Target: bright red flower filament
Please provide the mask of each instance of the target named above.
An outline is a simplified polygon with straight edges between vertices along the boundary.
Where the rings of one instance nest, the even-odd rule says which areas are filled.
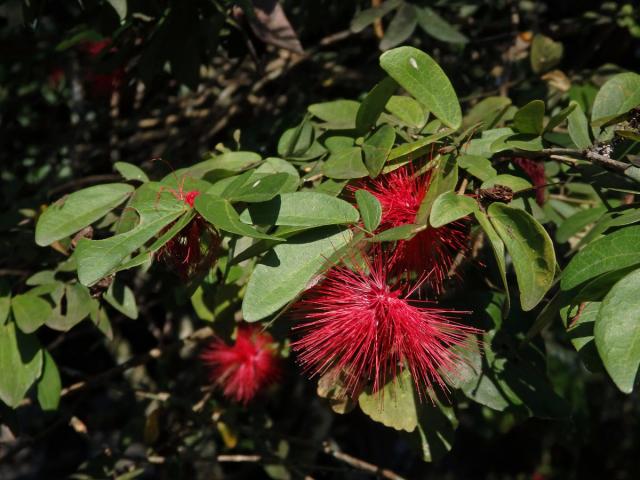
[[[408,240],[398,242],[394,254],[391,259],[396,272],[410,271],[428,275],[426,282],[435,292],[440,293],[457,254],[467,249],[468,228],[464,221],[457,221],[439,228],[429,227]],[[421,204],[428,190],[430,180],[428,176],[415,175],[411,167],[403,167],[359,187],[366,189],[378,199],[382,207],[382,218],[379,230],[385,230],[403,225],[414,223]]]
[[[210,380],[223,390],[223,394],[228,398],[246,405],[260,392],[269,385],[277,381],[280,375],[280,367],[277,355],[272,346],[274,341],[271,335],[256,328],[243,326],[238,329],[236,341],[233,345],[228,345],[220,339],[214,339],[207,350],[203,353],[201,358],[210,368]]]
[[[450,317],[456,312],[435,307],[423,301],[408,300],[417,287],[410,288],[405,282],[390,286],[387,282],[388,273],[383,255],[379,254],[367,264],[368,272],[361,268],[354,271],[338,265],[329,271],[324,281],[312,289],[296,307],[295,313],[304,322],[296,327],[303,335],[291,344],[303,368],[312,375],[343,375],[345,389],[348,395],[355,396],[366,382],[372,382],[373,392],[378,391],[398,374],[403,367],[408,368],[420,395],[424,396],[433,385],[446,389],[443,377],[455,376],[458,364],[464,361],[450,348],[463,344],[469,334],[478,333],[476,329],[453,322]]]
[[[536,190],[535,191],[536,202],[541,206],[545,204],[546,178],[544,164],[524,157],[514,158],[514,163],[528,175],[532,182]]]

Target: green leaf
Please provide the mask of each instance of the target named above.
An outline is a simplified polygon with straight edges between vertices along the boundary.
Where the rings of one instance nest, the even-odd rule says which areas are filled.
[[[227,186],[222,192],[220,196],[232,202],[262,202],[270,200],[281,193],[289,180],[290,175],[287,173],[263,174],[252,171],[247,171],[237,177],[231,182]]]
[[[602,125],[640,105],[640,75],[632,72],[617,74],[607,81],[597,93],[592,109],[591,121],[593,125]]]
[[[121,21],[124,21],[127,15],[127,0],[107,0],[110,5],[111,5],[118,15]]]
[[[162,184],[155,182],[148,182],[139,188],[134,196],[130,205],[139,214],[140,220],[136,227],[124,233],[109,238],[98,240],[90,240],[83,238],[78,242],[75,254],[78,264],[78,278],[83,285],[90,286],[102,278],[114,272],[129,256],[185,212],[187,207],[182,201],[176,199]]]
[[[242,307],[244,319],[249,322],[255,322],[272,314],[298,296],[324,267],[330,257],[337,253],[351,240],[352,234],[350,230],[343,230],[330,227],[305,232],[289,239],[287,243],[277,245],[265,255],[255,268],[249,280]]]
[[[351,100],[335,100],[335,101],[313,104],[308,107],[308,111],[313,115],[326,123],[324,126],[334,129],[355,129],[357,113],[360,106],[359,102]]]
[[[126,162],[114,162],[114,168],[122,175],[124,179],[132,181],[139,181],[144,183],[149,181],[149,179],[145,172],[137,166],[133,164]]]
[[[35,335],[26,335],[18,330],[13,322],[0,326],[0,372],[0,399],[9,406],[13,408],[18,406],[31,386],[41,374],[43,363],[43,352]]]
[[[357,209],[347,202],[338,198],[322,193],[308,191],[290,193],[281,195],[268,202],[250,205],[239,219],[258,225],[279,225],[312,227],[339,224],[350,224],[355,223],[360,219]]]
[[[460,127],[462,120],[461,110],[456,93],[445,73],[430,56],[415,48],[406,46],[390,50],[382,54],[380,58],[380,66],[410,94],[446,125],[455,130]]]
[[[365,140],[362,146],[362,151],[364,155],[364,163],[371,177],[375,178],[382,170],[391,152],[395,142],[396,134],[394,128],[387,124],[381,126],[370,136]]]
[[[432,171],[428,190],[421,204],[417,214],[415,222],[419,225],[426,224],[430,214],[432,206],[438,196],[445,192],[454,190],[458,180],[458,171],[456,159],[453,155],[449,154],[440,157]]]
[[[460,389],[469,398],[478,403],[498,411],[504,411],[510,404],[504,395],[492,370],[485,360],[475,337],[471,336],[459,347],[454,350],[460,358],[455,374],[446,380],[452,387]],[[483,350],[491,347],[489,342],[484,342]]]
[[[536,34],[533,39],[531,47],[531,53],[530,57],[532,70],[538,74],[543,73],[550,70],[560,62],[562,58],[564,49],[562,43],[556,42],[550,38],[540,34]]]
[[[403,0],[387,0],[378,7],[363,10],[352,19],[350,28],[353,33],[358,33],[370,25],[376,20],[402,5]]]
[[[416,8],[416,12],[418,24],[426,33],[436,39],[446,43],[463,44],[468,42],[468,38],[455,29],[451,24],[446,21],[430,8],[426,7],[422,7],[420,8]]]
[[[405,240],[413,236],[416,232],[416,230],[421,226],[413,224],[408,224],[392,228],[386,230],[370,238],[369,241],[374,242]]]
[[[411,97],[393,95],[388,101],[386,105],[386,110],[388,111],[406,125],[415,128],[421,128],[425,125],[427,118],[427,113],[419,103]]]
[[[532,187],[532,184],[524,178],[508,174],[500,174],[486,180],[481,184],[481,188],[486,189],[498,185],[506,186],[510,188],[515,192],[516,192],[528,189]]]
[[[70,285],[65,285],[64,292],[66,303],[66,311],[63,316],[62,309],[62,299],[55,308],[51,316],[48,317],[45,323],[48,327],[60,331],[67,331],[85,319],[97,305],[97,300],[92,298],[87,287],[78,283]]]
[[[382,215],[382,208],[380,203],[376,197],[366,190],[357,190],[355,194],[356,199],[362,218],[364,226],[368,231],[372,232],[376,230],[380,223]]]
[[[431,226],[437,228],[462,218],[472,213],[478,208],[477,203],[473,198],[462,195],[459,195],[452,191],[448,191],[443,193],[435,199],[431,210],[429,222]]]
[[[73,193],[49,206],[38,219],[35,238],[38,246],[45,246],[71,235],[101,218],[128,198],[134,188],[126,184],[116,183],[93,186]]]
[[[544,132],[552,132],[554,128],[558,126],[564,122],[571,114],[576,108],[578,106],[577,103],[570,103],[570,104],[552,117],[544,128]]]
[[[412,35],[417,25],[416,10],[413,5],[404,2],[400,7],[389,24],[380,43],[380,49],[384,51],[394,47],[402,43]]]
[[[463,120],[463,127],[468,128],[479,123],[483,124],[480,130],[482,130],[494,128],[511,104],[511,99],[499,96],[495,96],[485,98],[472,107]]]
[[[138,318],[138,310],[134,294],[130,288],[117,278],[116,278],[109,287],[107,291],[103,296],[104,300],[114,308],[127,317],[134,320]]]
[[[596,347],[606,369],[616,385],[623,393],[632,393],[640,362],[640,294],[640,270],[635,270],[624,277],[613,286],[602,302],[596,320],[594,331]]]
[[[281,193],[291,193],[297,191],[300,183],[300,177],[296,168],[289,162],[280,158],[270,157],[265,159],[263,163],[254,171],[257,173],[285,173],[288,175],[288,179],[281,188]]]
[[[591,279],[604,273],[640,264],[640,226],[631,226],[616,231],[592,242],[574,256],[564,270],[561,279],[561,289],[569,290]]]
[[[571,139],[578,148],[585,149],[590,147],[592,143],[589,132],[589,128],[587,118],[579,104],[573,100],[569,105],[575,105],[575,109],[571,113],[568,118],[568,131]]]
[[[413,432],[418,425],[418,404],[414,394],[413,382],[409,371],[405,369],[391,381],[390,381],[378,392],[373,393],[369,390],[365,390],[358,398],[358,402],[362,411],[373,420],[388,427],[409,432]]]
[[[497,171],[492,165],[491,161],[485,157],[474,155],[469,155],[463,154],[457,158],[459,167],[465,170],[470,174],[482,181],[486,180],[497,175]]]
[[[247,237],[273,240],[280,240],[279,238],[271,235],[265,234],[242,222],[237,212],[229,201],[209,194],[204,194],[197,197],[194,204],[195,208],[202,216],[206,220],[217,228],[224,231],[238,235]]]
[[[558,243],[564,243],[588,226],[598,220],[607,211],[606,207],[600,206],[586,209],[587,210],[581,210],[567,218],[560,224],[556,232],[555,238]]]
[[[362,151],[360,147],[350,147],[339,152],[331,154],[323,166],[323,172],[327,177],[335,179],[345,179],[360,178],[368,175],[369,173],[362,160]]]
[[[27,294],[15,295],[11,300],[11,305],[14,319],[18,327],[25,333],[31,333],[35,331],[43,325],[52,312],[52,307],[47,301],[38,296]]]
[[[494,254],[498,268],[499,273],[505,290],[504,316],[510,311],[510,299],[509,286],[506,274],[505,245],[491,223],[488,216],[483,212],[477,209],[474,214],[478,222],[488,238]]]
[[[260,155],[256,153],[247,151],[231,151],[216,155],[209,159],[198,163],[188,168],[179,170],[175,172],[175,176],[182,175],[191,178],[206,178],[211,181],[231,175],[235,173],[241,172],[258,165],[261,161]]]
[[[0,278],[0,325],[4,325],[8,317],[10,311],[11,303],[11,289],[8,283],[4,280]]]
[[[514,129],[523,134],[532,134],[538,136],[542,134],[543,130],[543,123],[545,111],[545,103],[541,100],[534,100],[519,109],[514,116],[513,121]]]
[[[556,265],[555,253],[552,242],[547,232],[533,217],[523,210],[512,208],[500,203],[493,203],[488,210],[490,220],[496,231],[504,243],[512,259],[520,292],[520,300],[522,309],[528,311],[534,308],[542,299],[553,283]]]
[[[386,77],[381,81],[375,85],[373,89],[367,94],[361,103],[356,116],[356,128],[360,133],[364,133],[375,126],[388,101],[399,86],[391,77]]]
[[[397,166],[417,158],[419,158],[427,153],[432,149],[431,145],[442,138],[451,134],[451,130],[445,130],[421,139],[415,142],[406,143],[392,149],[388,157],[387,162],[389,163],[393,162],[393,166],[390,166],[391,170],[397,168]]]
[[[542,137],[531,134],[515,134],[511,135],[507,135],[499,138],[493,141],[490,146],[491,153],[496,153],[507,150],[541,151],[544,147],[542,140]]]
[[[277,149],[278,154],[284,157],[288,158],[304,156],[305,153],[309,150],[315,139],[315,133],[312,125],[306,117],[298,126],[286,130],[281,136],[278,142]]]
[[[38,381],[37,388],[37,396],[39,404],[43,411],[53,411],[57,410],[59,404],[61,393],[61,378],[56,363],[48,351],[44,350],[44,357],[42,371],[42,375]]]

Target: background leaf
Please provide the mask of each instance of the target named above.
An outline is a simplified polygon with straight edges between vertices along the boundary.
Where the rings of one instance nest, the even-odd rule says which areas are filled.
[[[372,232],[376,230],[380,223],[382,215],[382,208],[378,199],[372,194],[366,190],[357,190],[355,194],[356,200],[360,211],[364,226],[368,231]]]

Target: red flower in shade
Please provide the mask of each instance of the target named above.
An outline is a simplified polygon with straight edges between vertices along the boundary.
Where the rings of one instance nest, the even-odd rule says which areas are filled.
[[[544,164],[522,157],[514,158],[514,164],[516,165],[527,174],[531,180],[535,189],[536,201],[541,207],[545,202],[546,180]]]
[[[439,228],[428,227],[417,234],[411,239],[398,242],[391,260],[396,272],[411,271],[427,275],[427,284],[436,292],[440,292],[458,252],[467,250],[468,227],[464,221],[457,221]],[[430,179],[429,175],[415,175],[411,167],[404,167],[359,186],[375,196],[380,202],[382,209],[382,217],[379,229],[384,230],[415,222],[416,216],[429,187]]]
[[[342,375],[345,392],[353,398],[368,381],[372,381],[373,392],[378,391],[404,367],[408,369],[421,396],[427,393],[429,388],[437,385],[446,389],[443,378],[455,377],[457,365],[464,361],[450,348],[464,343],[468,335],[478,333],[476,329],[453,322],[451,318],[456,312],[435,307],[424,301],[408,299],[418,286],[411,288],[403,281],[389,286],[385,255],[375,251],[374,260],[365,260],[365,266],[351,270],[342,266],[336,266],[328,272],[324,281],[310,290],[294,309],[294,315],[303,321],[297,328],[303,335],[292,343],[293,350],[297,352],[299,361],[305,370],[312,375]]]
[[[235,344],[229,345],[218,338],[214,339],[208,348],[201,356],[202,360],[211,368],[210,373],[211,380],[222,389],[225,396],[245,405],[266,387],[277,381],[280,375],[280,364],[276,353],[272,345],[274,341],[271,335],[252,326],[242,326],[238,328]]]
[[[214,227],[204,220],[200,215],[196,215],[186,226],[163,246],[159,253],[159,257],[177,273],[182,279],[186,281],[204,272],[212,266],[216,259],[221,240],[220,236]],[[179,191],[169,190],[173,195],[191,208],[194,206],[195,198],[201,193],[195,190],[185,193],[180,189]],[[162,233],[166,233],[173,225],[169,225]]]
[[[85,75],[85,79],[90,87],[90,93],[95,97],[101,97],[110,96],[113,92],[119,88],[123,80],[125,72],[123,68],[119,67],[107,72],[99,72],[92,68],[88,69]],[[102,40],[84,42],[80,47],[94,62],[106,49],[113,52],[117,51],[112,45],[111,39],[107,38]]]

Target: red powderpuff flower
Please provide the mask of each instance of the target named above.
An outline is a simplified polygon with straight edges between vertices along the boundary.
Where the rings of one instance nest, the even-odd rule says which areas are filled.
[[[419,285],[411,287],[404,281],[389,286],[386,258],[379,252],[375,252],[374,260],[365,259],[365,265],[352,270],[342,266],[336,266],[327,273],[324,281],[310,290],[294,309],[294,315],[304,322],[294,328],[303,334],[291,344],[304,370],[312,375],[341,376],[346,393],[354,398],[367,382],[372,382],[373,392],[378,391],[398,374],[402,366],[408,369],[421,397],[428,393],[429,388],[436,385],[446,390],[443,378],[455,378],[457,366],[464,361],[451,347],[462,345],[470,334],[479,333],[476,329],[454,322],[451,317],[460,313],[435,307],[425,301],[408,299]]]
[[[412,239],[398,242],[391,261],[394,265],[396,272],[411,271],[427,275],[427,283],[435,292],[440,293],[457,254],[467,249],[468,227],[464,221],[457,221],[438,228],[429,227],[415,235]],[[404,167],[359,186],[375,196],[380,202],[382,209],[382,216],[379,231],[414,223],[421,204],[429,188],[430,175],[415,175],[411,167]]]
[[[246,405],[260,392],[279,379],[281,370],[279,360],[273,346],[274,340],[270,334],[250,326],[240,326],[237,331],[237,337],[234,345],[229,345],[218,338],[214,339],[202,355],[202,359],[210,368],[210,379],[221,389],[226,397]]]
[[[220,236],[214,227],[204,220],[200,215],[196,215],[190,222],[164,245],[160,251],[158,256],[185,281],[193,278],[203,273],[213,265],[216,259],[221,240]],[[193,209],[195,199],[201,193],[195,190],[185,193],[180,189],[179,191],[169,190],[173,195]],[[162,233],[170,229],[170,224]]]
[[[532,182],[535,189],[536,198],[536,202],[541,206],[545,204],[546,178],[544,164],[522,157],[514,158],[514,164],[516,165],[528,175]]]

